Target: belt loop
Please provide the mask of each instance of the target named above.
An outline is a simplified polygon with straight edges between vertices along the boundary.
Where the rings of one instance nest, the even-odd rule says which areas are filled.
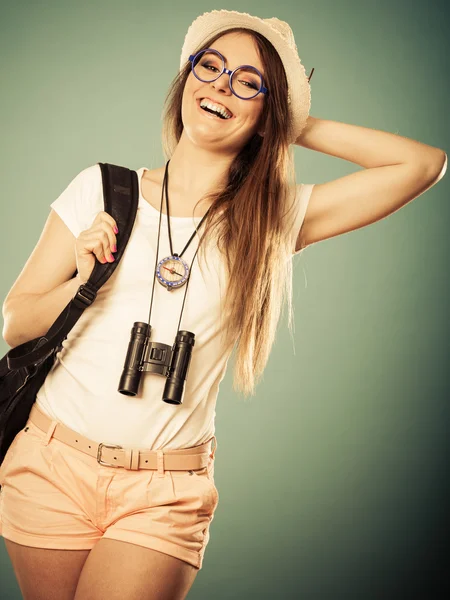
[[[213,436],[213,438],[211,438],[211,441],[214,441],[214,448],[211,453],[210,456],[210,458],[214,459],[214,457],[217,447],[217,441],[216,436]],[[212,447],[212,444],[211,445]]]
[[[164,477],[164,456],[163,449],[159,449],[158,451],[157,449],[157,466],[158,476],[160,477]]]
[[[54,420],[52,420],[50,426],[47,431],[45,437],[43,441],[43,445],[47,446],[51,439],[58,423],[58,421]]]

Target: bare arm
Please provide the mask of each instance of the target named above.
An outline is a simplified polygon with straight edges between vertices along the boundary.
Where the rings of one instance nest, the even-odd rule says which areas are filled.
[[[4,326],[2,335],[7,344],[12,348],[43,335],[45,335],[60,314],[74,296],[82,283],[77,274],[77,276],[61,284],[52,290],[42,294],[20,294],[4,302],[3,309]]]
[[[112,228],[116,223],[110,215],[103,211],[98,213],[91,227],[82,231],[77,239],[55,211],[51,211],[37,244],[5,300],[3,306],[4,327],[2,335],[9,346],[14,347],[46,334],[57,318],[75,295],[81,285],[88,280],[96,259],[104,263],[104,257],[112,251],[112,245],[116,243],[116,238]]]
[[[391,133],[339,122],[309,117],[304,131],[295,144],[347,160],[364,167],[363,171],[356,172],[323,184],[315,184],[301,230],[298,234],[296,249],[369,225],[395,212],[436,184],[445,174],[447,163],[446,153],[441,149]]]

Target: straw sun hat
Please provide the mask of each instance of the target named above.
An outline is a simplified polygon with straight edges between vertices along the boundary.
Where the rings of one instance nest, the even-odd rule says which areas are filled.
[[[278,53],[285,69],[288,85],[288,102],[291,119],[289,141],[290,145],[299,137],[306,124],[310,109],[311,101],[311,90],[309,80],[312,74],[308,78],[299,56],[293,33],[288,23],[275,17],[264,19],[242,12],[223,10],[214,10],[201,15],[194,20],[187,31],[180,58],[180,70],[185,66],[191,54],[195,54],[208,38],[217,33],[236,27],[246,28],[260,33],[270,41]]]

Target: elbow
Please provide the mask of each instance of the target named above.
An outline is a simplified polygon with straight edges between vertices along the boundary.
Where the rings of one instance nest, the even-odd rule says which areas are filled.
[[[440,179],[445,175],[447,168],[447,154],[443,151],[442,150],[441,164],[439,178]]]
[[[429,178],[432,183],[436,183],[442,179],[446,172],[447,168],[447,154],[443,150],[436,148],[436,152],[434,157],[427,165],[427,171]]]

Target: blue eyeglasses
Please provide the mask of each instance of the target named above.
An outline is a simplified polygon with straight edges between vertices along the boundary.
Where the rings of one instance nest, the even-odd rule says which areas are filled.
[[[221,53],[214,49],[208,48],[200,51],[194,55],[190,55],[191,68],[195,77],[201,81],[206,82],[211,82],[216,80],[224,73],[229,74],[229,86],[232,93],[241,99],[248,100],[256,97],[259,93],[268,94],[268,90],[263,84],[263,77],[259,70],[250,65],[242,65],[231,71],[225,67],[225,60]]]

